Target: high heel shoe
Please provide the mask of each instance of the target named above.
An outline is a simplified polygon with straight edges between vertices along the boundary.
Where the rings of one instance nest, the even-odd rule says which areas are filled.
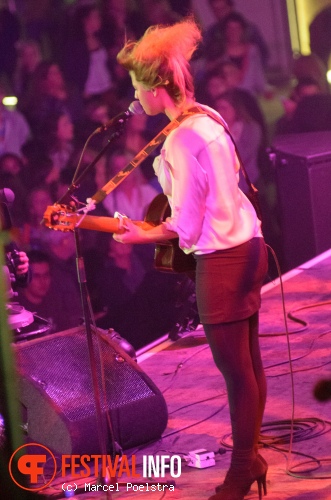
[[[267,463],[263,457],[259,453],[249,468],[235,466],[235,459],[226,476],[224,483],[216,487],[216,494],[209,498],[209,500],[243,500],[250,490],[252,484],[256,481],[258,486],[259,500],[262,500],[262,489],[265,496],[267,493],[266,478],[268,467]]]

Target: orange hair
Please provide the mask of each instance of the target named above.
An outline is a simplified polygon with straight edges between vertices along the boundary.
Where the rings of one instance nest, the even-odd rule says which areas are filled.
[[[194,92],[193,79],[190,70],[189,62],[202,37],[200,29],[192,18],[188,18],[171,26],[156,25],[148,28],[142,38],[136,42],[132,41],[128,41],[117,56],[118,62],[128,70],[134,73],[137,80],[142,83],[148,88],[152,88],[164,86],[169,94],[177,103],[181,103],[188,97],[193,97]]]

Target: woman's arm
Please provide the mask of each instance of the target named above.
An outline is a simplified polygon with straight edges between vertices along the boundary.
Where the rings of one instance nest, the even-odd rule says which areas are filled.
[[[146,230],[135,224],[129,219],[125,219],[123,222],[123,232],[121,233],[114,234],[113,238],[118,242],[123,243],[131,243],[138,244],[155,243],[171,239],[178,238],[178,234],[176,232],[168,230],[165,224],[161,224],[150,229]]]

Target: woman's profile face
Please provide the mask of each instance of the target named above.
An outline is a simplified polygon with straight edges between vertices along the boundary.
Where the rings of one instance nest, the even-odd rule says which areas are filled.
[[[149,89],[141,82],[137,81],[134,71],[130,71],[131,81],[132,79],[132,84],[135,90],[135,98],[139,100],[146,114],[151,115],[155,115],[164,112],[160,102],[160,99],[158,99],[158,91],[154,96],[153,89]]]

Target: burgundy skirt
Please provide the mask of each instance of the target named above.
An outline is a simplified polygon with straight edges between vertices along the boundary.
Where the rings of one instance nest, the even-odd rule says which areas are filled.
[[[196,287],[197,303],[201,324],[213,324],[240,320],[250,317],[261,307],[261,288],[264,282],[268,268],[268,260],[267,249],[263,238],[257,237],[239,246],[202,255],[195,256],[197,262],[196,273]]]

